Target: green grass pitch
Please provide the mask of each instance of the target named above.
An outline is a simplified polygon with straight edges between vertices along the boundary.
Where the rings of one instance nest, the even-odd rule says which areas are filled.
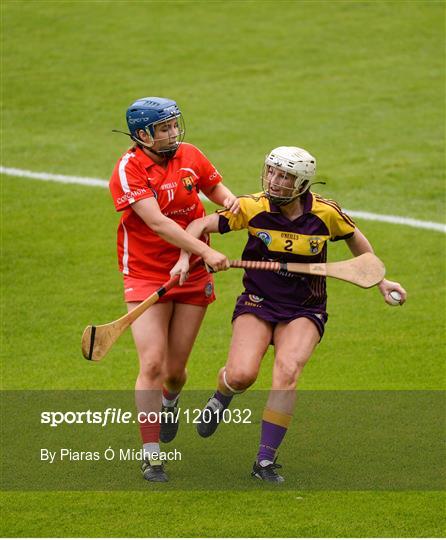
[[[199,146],[223,173],[226,183],[238,194],[258,191],[263,156],[273,147],[284,144],[303,146],[318,158],[318,176],[328,183],[317,191],[339,201],[345,208],[444,222],[444,1],[181,1],[157,2],[83,1],[2,1],[2,166],[106,179],[127,143],[123,136],[110,133],[112,128],[125,129],[124,112],[130,101],[144,95],[170,96],[179,102],[187,123],[187,140]],[[115,234],[118,218],[106,189],[27,180],[2,176],[2,389],[7,390],[131,389],[137,372],[136,354],[129,333],[122,337],[102,363],[93,366],[80,357],[80,334],[86,323],[111,321],[123,313],[122,289],[115,256]],[[284,487],[274,491],[183,491],[91,492],[2,492],[2,536],[159,536],[312,537],[445,536],[443,491],[293,491]],[[385,306],[376,290],[364,291],[335,281],[329,283],[329,321],[326,334],[302,376],[301,390],[444,390],[444,366],[441,353],[444,334],[444,233],[357,219],[358,224],[386,264],[388,276],[403,283],[410,295],[405,307],[394,309]],[[233,301],[240,288],[241,273],[235,270],[216,276],[217,302],[210,307],[190,360],[188,389],[212,389],[227,352]],[[213,238],[213,245],[235,259],[240,255],[245,233]],[[267,389],[270,381],[271,357],[270,352],[254,389]],[[331,261],[349,255],[344,245],[330,245]],[[216,463],[232,458],[216,456]]]

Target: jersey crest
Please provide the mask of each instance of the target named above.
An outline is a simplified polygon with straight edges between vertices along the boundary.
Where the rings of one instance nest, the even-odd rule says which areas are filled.
[[[317,254],[320,250],[319,245],[320,247],[321,242],[326,241],[319,237],[310,237],[308,240],[311,254]]]
[[[270,234],[266,231],[258,231],[257,233],[256,231],[256,236],[262,240],[265,245],[268,246],[271,244],[272,238]]]
[[[186,190],[190,193],[192,192],[195,186],[192,175],[184,178],[182,178],[182,182]]]

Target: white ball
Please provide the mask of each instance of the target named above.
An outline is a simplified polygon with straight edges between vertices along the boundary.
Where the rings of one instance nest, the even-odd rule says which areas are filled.
[[[395,306],[400,304],[401,300],[401,295],[398,291],[394,290],[389,293],[389,300],[391,304]]]

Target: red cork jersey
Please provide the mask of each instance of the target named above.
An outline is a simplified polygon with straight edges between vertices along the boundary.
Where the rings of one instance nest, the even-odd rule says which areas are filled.
[[[227,211],[219,212],[219,232],[223,234],[233,230],[248,229],[248,240],[241,257],[245,260],[261,260],[288,262],[325,262],[327,257],[327,240],[333,241],[350,238],[354,233],[355,225],[351,218],[343,212],[337,203],[310,192],[304,195],[304,207],[303,214],[292,221],[282,214],[279,208],[270,202],[263,192],[253,195],[240,197],[240,213],[235,215]],[[289,273],[284,271],[270,272],[255,270],[246,270],[243,281],[246,291],[251,294],[274,301],[280,304],[292,304],[298,306],[315,306],[325,309],[326,299],[325,277]]]
[[[177,222],[184,230],[191,221],[206,214],[199,196],[200,190],[209,188],[217,184],[222,180],[221,176],[209,160],[194,145],[182,143],[173,158],[168,161],[166,169],[156,163],[139,148],[129,149],[118,161],[111,176],[109,187],[117,211],[123,211],[117,234],[117,251],[120,271],[129,276],[163,281],[169,277],[169,271],[179,258],[179,249],[160,238],[133,210],[131,206],[134,202],[147,198],[155,197],[162,213]]]

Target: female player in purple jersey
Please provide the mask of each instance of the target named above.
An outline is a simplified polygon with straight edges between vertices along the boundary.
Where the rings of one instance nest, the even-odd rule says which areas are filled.
[[[262,359],[270,344],[274,344],[275,354],[271,391],[263,414],[260,444],[251,476],[270,482],[282,482],[284,478],[277,473],[276,454],[289,426],[295,405],[297,381],[313,351],[322,337],[327,319],[325,277],[246,269],[243,280],[245,290],[237,300],[233,316],[233,332],[226,366],[219,371],[217,390],[207,403],[197,428],[200,435],[206,438],[214,433],[222,416],[235,394],[242,392],[255,382]],[[345,240],[354,257],[373,250],[368,240],[335,202],[313,193],[309,189],[316,170],[316,159],[305,150],[295,147],[278,147],[266,157],[262,177],[263,192],[240,198],[240,210],[237,215],[224,211],[193,221],[187,228],[187,232],[198,238],[204,233],[218,232],[222,234],[235,230],[248,229],[248,239],[242,258],[246,260],[274,260],[284,262],[326,262],[327,241]],[[390,291],[399,291],[402,304],[406,298],[406,292],[400,284],[385,279],[378,284],[378,288],[387,303],[391,304]],[[170,274],[181,274],[180,284],[184,281],[188,270],[188,254],[183,252]]]

